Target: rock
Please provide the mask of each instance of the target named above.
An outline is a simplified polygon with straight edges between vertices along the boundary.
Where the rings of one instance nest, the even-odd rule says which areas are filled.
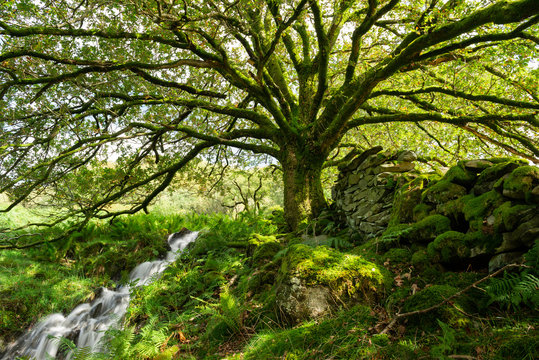
[[[529,202],[529,198],[532,194],[532,190],[539,184],[539,168],[534,166],[521,166],[513,171],[509,177],[503,182],[503,195],[515,199],[524,199]]]
[[[493,189],[495,183],[497,183],[500,179],[509,174],[514,170],[520,166],[518,162],[512,161],[500,163],[486,169],[481,172],[472,190],[475,195],[480,195]]]
[[[335,310],[344,303],[351,302],[371,302],[378,291],[382,289],[383,277],[376,265],[357,255],[346,254],[326,246],[313,247],[303,244],[295,244],[290,246],[283,258],[277,279],[277,287],[276,304],[284,315],[294,322],[298,322],[322,316]],[[335,301],[339,298],[339,304]]]
[[[387,160],[387,157],[386,157],[381,154],[375,154],[377,155],[372,155],[367,158],[357,169],[359,171],[365,170],[371,168],[372,168],[383,163]]]
[[[496,249],[496,253],[501,253],[506,252],[517,249],[527,249],[532,247],[536,241],[539,241],[539,216],[535,216],[532,220],[521,224],[512,232],[508,232],[503,234],[503,240],[501,245]]]
[[[414,152],[406,150],[401,152],[400,152],[397,157],[397,160],[400,161],[411,162],[417,160],[417,156]]]
[[[361,179],[362,178],[362,174],[352,174],[348,176],[348,186],[352,186],[358,184],[358,183]]]
[[[422,202],[437,204],[441,204],[451,200],[453,200],[466,195],[467,191],[466,188],[460,185],[449,182],[449,181],[442,180],[427,188],[422,194]]]
[[[479,173],[480,172],[489,167],[494,165],[493,163],[487,160],[481,159],[476,160],[464,161],[464,167],[468,170]]]
[[[377,146],[370,149],[366,150],[355,158],[347,165],[340,169],[342,173],[354,170],[358,168],[368,157],[378,153],[384,149],[380,146]]]
[[[276,303],[281,313],[285,314],[295,322],[299,322],[319,317],[328,313],[331,311],[331,294],[329,288],[320,286],[310,287],[306,287],[298,277],[291,277],[289,281],[279,287],[277,291]]]
[[[465,234],[455,231],[447,231],[435,238],[435,240],[428,244],[427,253],[431,261],[448,265],[462,260],[470,256],[470,250],[467,245],[465,239]]]
[[[439,235],[451,230],[450,225],[450,221],[447,217],[437,214],[426,217],[426,218],[412,225],[410,228],[402,238],[412,243],[427,243],[435,239]]]
[[[414,169],[415,168],[415,164],[410,162],[402,162],[395,164],[389,163],[385,163],[380,165],[375,169],[373,171],[378,174],[380,173],[387,172],[400,173],[410,171]]]
[[[472,172],[467,170],[461,162],[456,166],[452,167],[447,171],[442,180],[443,181],[447,181],[456,184],[464,186],[468,188],[472,187],[477,178],[477,176]]]
[[[488,268],[490,273],[491,273],[499,269],[508,264],[521,262],[523,253],[521,252],[511,252],[507,253],[503,253],[495,256],[489,261]]]

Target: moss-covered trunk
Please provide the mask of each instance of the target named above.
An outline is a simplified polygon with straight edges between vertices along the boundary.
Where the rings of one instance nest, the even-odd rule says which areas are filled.
[[[284,196],[284,206],[285,218],[290,229],[294,231],[303,220],[317,216],[326,205],[326,201],[324,195],[321,182],[321,173],[325,157],[321,154],[309,151],[300,151],[295,148],[291,148],[286,151],[286,155],[282,162],[283,170]]]

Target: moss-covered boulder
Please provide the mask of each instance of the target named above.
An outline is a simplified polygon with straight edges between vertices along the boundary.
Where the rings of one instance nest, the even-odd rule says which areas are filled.
[[[506,201],[493,211],[494,221],[494,231],[498,233],[510,232],[516,229],[520,223],[526,222],[537,216],[539,211],[538,207],[536,206],[524,204],[518,204],[514,205],[512,201]]]
[[[495,220],[494,217],[488,218],[493,214],[494,210],[505,202],[503,196],[496,191],[492,190],[477,197],[469,196],[462,200],[464,201],[463,211],[465,218],[470,224],[470,228],[474,230],[485,230],[484,227],[489,227],[488,231],[492,231],[490,228],[492,228]]]
[[[302,244],[291,245],[283,258],[277,279],[276,292],[276,303],[281,313],[294,322],[318,317],[333,311],[343,302],[371,302],[376,297],[376,293],[383,289],[384,277],[378,267],[360,256],[341,252],[325,246],[313,247]]]
[[[456,199],[467,194],[467,190],[464,186],[453,183],[446,180],[442,180],[429,187],[423,192],[422,197],[422,202],[429,204],[442,204],[448,201]]]
[[[407,231],[402,235],[402,239],[412,243],[427,243],[435,239],[439,235],[447,231],[451,230],[450,223],[450,219],[442,215],[436,214],[427,217],[411,225]]]
[[[485,169],[480,173],[474,186],[471,191],[476,195],[480,195],[489,191],[493,189],[494,185],[497,181],[517,168],[523,165],[520,160],[511,160],[509,161],[505,160]]]
[[[449,265],[460,262],[470,256],[470,249],[466,242],[466,235],[456,231],[448,231],[438,236],[437,236],[435,240],[428,245],[427,250],[428,257],[433,262],[441,263],[445,265]]]
[[[451,167],[443,177],[442,181],[446,181],[466,187],[470,188],[474,185],[477,175],[473,172],[465,168],[464,162],[460,162],[455,166]]]
[[[530,203],[537,203],[532,195],[532,191],[539,183],[539,168],[534,166],[521,166],[512,171],[512,173],[503,181],[503,195],[510,198],[524,200]]]
[[[432,207],[426,204],[422,203],[421,203],[414,206],[413,211],[413,221],[416,222],[421,220],[425,218],[430,215],[431,215]]]

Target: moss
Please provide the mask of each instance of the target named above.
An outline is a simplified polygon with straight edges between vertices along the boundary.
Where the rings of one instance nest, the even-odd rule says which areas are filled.
[[[459,162],[456,166],[451,167],[443,177],[442,181],[446,181],[463,186],[470,188],[472,187],[477,177],[475,174],[465,169],[463,162]]]
[[[502,234],[498,233],[486,233],[481,230],[466,233],[464,240],[469,248],[477,248],[482,249],[483,252],[487,254],[494,254],[496,248],[500,246],[503,239]]]
[[[520,335],[520,334],[507,337],[508,336],[503,337],[508,340],[502,344],[495,355],[495,359],[513,359],[517,360],[524,359],[535,359],[539,358],[539,336],[536,332],[535,334]]]
[[[434,328],[438,327],[436,319],[438,319],[453,326],[465,325],[468,321],[454,306],[465,311],[467,310],[467,302],[463,297],[458,297],[453,301],[453,305],[444,305],[434,310],[421,314],[409,317],[411,325],[421,325],[423,330],[429,327]],[[403,308],[403,312],[408,312],[425,309],[440,303],[457,292],[457,288],[447,285],[433,285],[421,290],[407,299],[404,303]]]
[[[503,184],[503,189],[504,195],[507,195],[513,198],[524,199],[528,202],[532,203],[531,191],[539,182],[539,168],[534,166],[522,166],[515,169],[505,180]]]
[[[530,205],[519,204],[512,206],[512,201],[507,201],[500,206],[494,210],[493,214],[495,218],[494,225],[494,230],[497,232],[510,232],[516,229],[520,223],[522,223],[524,218],[526,219],[534,214],[537,210],[536,206]]]
[[[496,191],[492,190],[477,197],[473,197],[464,202],[463,212],[466,220],[470,222],[470,227],[475,230],[482,230],[484,219],[490,215],[491,215],[495,208],[499,207],[504,202],[504,198]]]
[[[413,209],[413,221],[416,222],[421,220],[430,215],[432,208],[426,204],[422,203],[416,205]]]
[[[495,190],[501,190],[505,176],[509,173],[515,169],[520,166],[517,162],[505,162],[499,163],[482,171],[477,180],[475,185],[471,191],[476,195],[480,195],[494,189]]]
[[[422,197],[422,202],[426,203],[439,204],[445,203],[448,201],[456,199],[467,194],[466,188],[460,185],[452,183],[446,180],[442,180],[429,187],[423,192]]]
[[[409,249],[399,248],[393,248],[386,252],[383,256],[383,258],[391,263],[406,263],[410,261],[411,257],[411,253]]]
[[[470,256],[470,250],[467,245],[465,239],[465,234],[455,231],[448,231],[438,236],[437,236],[435,240],[428,245],[427,252],[429,259],[434,262],[438,262],[448,264],[461,260]]]
[[[414,206],[420,202],[422,190],[428,183],[428,178],[425,176],[420,176],[406,183],[395,192],[393,205],[393,209],[389,223],[390,226],[402,223],[408,223],[412,221],[414,217]]]
[[[384,279],[382,273],[375,264],[366,260],[362,257],[357,255],[343,253],[325,246],[320,246],[315,248],[302,244],[296,244],[289,248],[279,271],[278,282],[282,281],[285,278],[296,277],[302,279],[306,285],[325,285],[329,287],[338,294],[345,294],[352,295],[359,290],[364,291],[377,291],[382,286]]]
[[[429,260],[426,249],[422,249],[414,252],[411,259],[411,262],[413,266],[420,269],[426,266],[429,262]]]
[[[406,240],[413,243],[417,242],[422,243],[426,243],[432,240],[437,236],[445,232],[450,230],[450,220],[446,217],[442,215],[436,214],[427,217],[420,221],[412,225],[410,229],[406,233],[403,237]]]
[[[255,234],[249,241],[249,252],[252,252],[252,259],[253,263],[259,263],[263,261],[268,261],[272,259],[282,248],[282,247],[278,239],[274,236],[266,236]]]

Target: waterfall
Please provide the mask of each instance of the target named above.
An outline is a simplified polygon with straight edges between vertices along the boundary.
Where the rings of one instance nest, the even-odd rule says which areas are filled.
[[[196,239],[198,232],[191,232],[186,229],[170,235],[167,240],[171,249],[163,260],[159,260],[141,263],[132,270],[129,277],[129,285],[120,286],[113,290],[101,288],[93,302],[79,305],[67,316],[59,313],[50,315],[37,323],[34,327],[8,347],[1,359],[6,360],[12,360],[18,357],[24,357],[37,360],[57,359],[61,336],[72,339],[78,348],[86,348],[96,353],[102,349],[100,341],[108,329],[118,326],[126,312],[130,299],[130,287],[147,285],[159,277],[166,268],[170,264],[177,258],[187,245]],[[70,359],[72,354],[67,354],[65,358]]]

